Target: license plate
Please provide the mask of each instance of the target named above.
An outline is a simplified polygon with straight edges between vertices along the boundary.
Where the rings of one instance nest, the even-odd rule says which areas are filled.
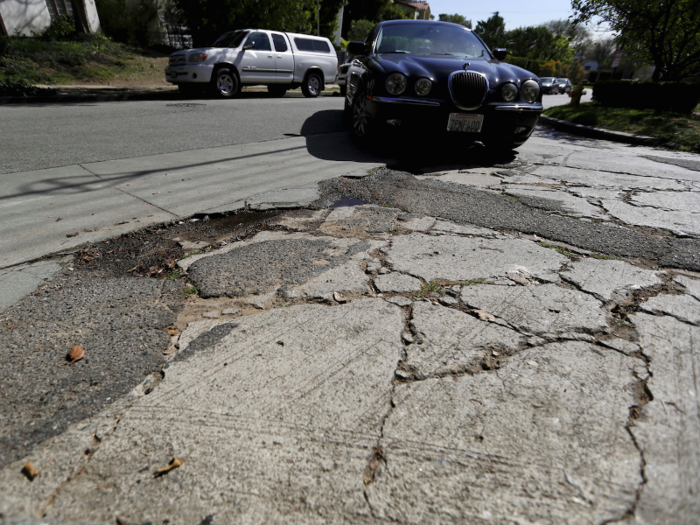
[[[483,115],[479,114],[450,113],[447,127],[447,131],[480,133],[483,122]]]

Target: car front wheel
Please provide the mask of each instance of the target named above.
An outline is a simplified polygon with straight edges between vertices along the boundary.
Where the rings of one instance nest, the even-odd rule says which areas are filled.
[[[367,110],[367,99],[363,91],[358,91],[353,100],[351,116],[352,135],[357,142],[365,143],[371,140],[376,130],[376,124]]]
[[[239,78],[237,72],[227,67],[221,67],[215,73],[213,79],[212,89],[215,95],[222,98],[235,98],[240,92],[241,87]]]
[[[314,98],[319,96],[322,90],[323,86],[323,81],[319,73],[312,72],[308,74],[301,87],[303,95],[306,97],[310,97]]]

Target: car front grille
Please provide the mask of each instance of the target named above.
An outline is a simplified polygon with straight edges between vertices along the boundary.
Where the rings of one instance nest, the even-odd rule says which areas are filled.
[[[484,75],[475,72],[465,71],[459,71],[451,74],[449,82],[449,89],[453,101],[460,109],[477,109],[483,102],[489,89],[488,81]]]
[[[179,55],[171,55],[169,58],[169,66],[180,66],[185,64],[185,57],[184,53]]]

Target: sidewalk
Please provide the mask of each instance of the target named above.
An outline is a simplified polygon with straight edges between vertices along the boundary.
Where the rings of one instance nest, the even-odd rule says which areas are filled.
[[[683,264],[666,257],[698,242],[700,171],[675,154],[594,142],[553,141],[536,137],[515,160],[496,166],[468,166],[416,175],[382,168],[363,178],[341,178],[322,183],[315,209],[288,210],[233,238],[166,228],[149,238],[89,246],[63,265],[50,283],[0,317],[2,400],[15,408],[3,413],[0,455],[0,524],[12,523],[10,516],[45,516],[61,522],[174,524],[285,523],[562,523],[693,524],[700,513],[700,411],[699,404],[700,276],[691,253]],[[118,271],[142,260],[122,261],[122,254],[155,243],[154,253],[179,245],[189,254],[171,268],[174,278],[132,277]],[[539,231],[558,225],[562,236],[580,236],[579,246],[544,239]],[[66,366],[65,353],[76,343],[86,350],[85,358]],[[331,207],[343,197],[365,200],[370,205]],[[622,255],[614,250],[639,250],[640,256]],[[27,462],[40,473],[32,478]]]

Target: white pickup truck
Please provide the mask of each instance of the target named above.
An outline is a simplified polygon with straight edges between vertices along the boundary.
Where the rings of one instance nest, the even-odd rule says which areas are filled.
[[[303,94],[308,97],[317,97],[328,83],[334,83],[336,79],[338,62],[335,50],[327,38],[298,34],[256,29],[230,31],[221,36],[211,47],[179,51],[171,55],[165,73],[167,81],[176,85],[184,93],[193,93],[207,88],[220,97],[232,98],[238,95],[243,85],[266,85],[273,96],[283,96],[287,90],[301,86]]]

